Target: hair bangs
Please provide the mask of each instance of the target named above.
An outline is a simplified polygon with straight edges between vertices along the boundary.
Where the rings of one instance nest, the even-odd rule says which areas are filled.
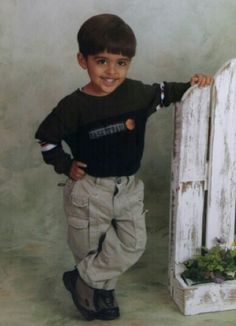
[[[136,39],[134,34],[131,28],[121,19],[117,16],[113,15],[105,14],[93,17],[84,23],[78,33],[78,38],[79,48],[82,54],[86,56],[90,54],[93,55],[106,51],[110,53],[119,54],[132,58],[135,54],[136,48]]]

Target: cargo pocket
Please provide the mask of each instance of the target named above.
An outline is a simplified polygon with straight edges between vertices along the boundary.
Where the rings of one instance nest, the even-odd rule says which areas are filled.
[[[139,249],[144,250],[146,246],[147,239],[146,224],[146,216],[147,210],[144,210],[140,216],[138,216],[134,217],[134,221],[136,237],[136,248]]]
[[[127,221],[129,221],[130,233],[133,236],[129,238],[132,239],[132,243],[134,248],[141,251],[145,249],[147,239],[146,230],[146,221],[145,219],[147,210],[144,210],[144,201],[143,203],[144,195],[144,186],[142,180],[136,180],[133,184],[128,194],[125,199],[126,201],[125,214],[127,214]]]
[[[130,190],[125,199],[126,201],[126,205],[127,209],[131,215],[135,216],[139,216],[143,214],[144,210],[144,201],[143,203],[144,197],[144,186],[142,181],[140,180],[138,180]]]
[[[71,204],[69,208],[68,217],[68,243],[75,257],[80,260],[90,253],[97,251],[99,238],[98,227],[95,216],[91,216],[90,206],[92,199],[87,197],[79,197],[75,196],[72,191],[71,200]]]
[[[71,197],[71,201],[73,213],[69,215],[77,216],[81,219],[88,219],[89,217],[89,198],[87,197],[81,197],[83,196],[78,197],[76,196],[72,193]]]
[[[71,250],[77,261],[83,259],[87,255],[90,250],[89,235],[89,230],[90,226],[89,219],[90,221],[89,212],[89,200],[88,196],[78,196],[78,192],[74,192],[74,186],[67,200],[65,208],[67,217],[68,229],[68,243]]]
[[[77,217],[72,216],[68,216],[68,244],[71,250],[77,261],[79,261],[83,259],[89,252],[91,248],[90,249],[89,238],[89,221],[87,220],[80,219]]]

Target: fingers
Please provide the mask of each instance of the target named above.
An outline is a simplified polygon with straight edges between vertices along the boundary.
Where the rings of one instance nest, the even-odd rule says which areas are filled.
[[[212,76],[208,75],[200,74],[195,74],[191,79],[191,83],[192,87],[194,85],[198,85],[198,87],[204,87],[212,85],[213,81],[214,80]]]
[[[87,165],[85,163],[78,161],[73,161],[70,172],[70,178],[74,180],[75,181],[76,181],[83,178],[86,173],[84,170],[85,168],[86,170]]]
[[[75,161],[76,165],[79,167],[86,168],[87,166],[88,165],[84,163],[79,161]]]
[[[191,79],[191,86],[196,85],[197,84],[199,80],[198,75],[194,75]]]

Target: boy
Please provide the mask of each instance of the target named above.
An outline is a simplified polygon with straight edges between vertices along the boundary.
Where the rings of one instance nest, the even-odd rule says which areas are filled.
[[[186,90],[192,85],[206,86],[212,84],[212,78],[201,74],[194,75],[189,83],[167,83],[148,85],[127,78],[127,74],[136,49],[136,39],[132,30],[119,16],[108,14],[92,16],[83,24],[78,33],[79,52],[77,56],[79,65],[88,72],[90,80],[88,84],[64,98],[40,125],[36,135],[42,147],[43,158],[47,164],[52,164],[57,173],[63,173],[69,177],[64,190],[64,203],[68,224],[68,242],[76,262],[76,267],[73,271],[65,272],[63,278],[66,289],[70,291],[76,307],[87,320],[99,319],[106,320],[118,318],[120,314],[114,291],[118,277],[138,260],[144,251],[146,242],[145,215],[143,208],[143,183],[134,176],[139,168],[143,152],[145,128],[147,118],[156,111],[157,106],[167,106],[173,102],[179,101]],[[71,150],[72,156],[63,151],[62,140],[66,142]]]

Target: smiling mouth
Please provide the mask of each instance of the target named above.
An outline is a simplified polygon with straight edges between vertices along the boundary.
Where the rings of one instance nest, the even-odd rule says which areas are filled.
[[[102,78],[103,80],[106,84],[110,85],[114,84],[117,80],[118,79],[112,78]]]

